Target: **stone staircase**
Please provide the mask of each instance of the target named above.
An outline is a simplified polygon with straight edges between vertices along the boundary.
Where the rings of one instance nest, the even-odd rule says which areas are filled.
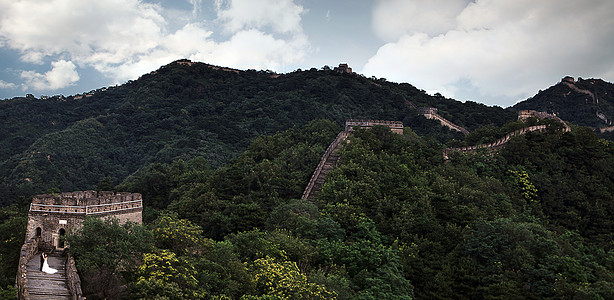
[[[328,158],[323,165],[321,171],[315,181],[312,191],[307,199],[312,201],[320,190],[324,182],[326,176],[328,172],[334,168],[339,160],[340,156],[338,153],[333,153],[328,156]]]
[[[336,166],[340,158],[338,151],[344,145],[343,141],[347,139],[349,132],[345,131],[341,131],[334,141],[329,146],[313,174],[309,183],[302,196],[302,200],[314,201],[315,197],[320,190],[324,182],[327,173]]]
[[[29,291],[30,299],[47,299],[52,300],[67,299],[71,299],[71,295],[67,285],[67,278],[65,268],[66,257],[59,255],[55,255],[49,254],[48,261],[50,267],[58,270],[58,272],[54,274],[50,274],[40,271],[40,253],[37,253],[28,261],[27,266],[28,289]]]

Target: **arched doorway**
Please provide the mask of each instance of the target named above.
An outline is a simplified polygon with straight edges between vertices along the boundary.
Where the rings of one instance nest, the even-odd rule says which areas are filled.
[[[42,229],[39,227],[37,227],[36,230],[36,237],[39,238],[41,237],[42,233]]]
[[[59,229],[59,239],[58,248],[64,248],[64,239],[66,232],[64,228],[60,228],[62,229]]]

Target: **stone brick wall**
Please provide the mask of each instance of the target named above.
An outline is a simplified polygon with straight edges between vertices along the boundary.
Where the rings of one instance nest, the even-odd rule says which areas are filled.
[[[45,250],[62,249],[61,240],[61,234],[67,234],[80,228],[84,219],[89,216],[98,217],[104,219],[116,216],[122,223],[130,221],[142,224],[142,195],[137,193],[117,193],[105,191],[98,192],[94,191],[79,191],[52,195],[48,194],[34,196],[30,208],[25,239],[26,241],[40,233],[39,247]]]
[[[345,122],[345,131],[352,131],[354,127],[369,128],[378,125],[386,126],[390,128],[393,133],[403,134],[403,130],[404,126],[402,122],[398,121],[374,120],[364,120],[350,119]]]
[[[133,222],[140,224],[142,224],[142,208],[141,210],[130,212],[114,214],[107,214],[101,217],[102,220],[113,217],[119,219],[120,223]]]
[[[73,215],[57,213],[42,213],[30,212],[28,216],[28,220],[26,234],[26,240],[31,238],[37,236],[37,228],[40,228],[40,232],[41,234],[39,244],[39,248],[44,250],[49,251],[59,246],[60,238],[60,229],[63,229],[66,234],[81,227],[81,225],[86,215]]]
[[[30,299],[28,286],[27,269],[27,263],[34,255],[38,251],[39,243],[39,238],[30,238],[23,244],[20,253],[19,263],[16,281],[16,284],[18,288],[18,299]]]
[[[81,283],[73,256],[68,252],[65,265],[66,269],[67,281],[67,286],[70,292],[73,299],[81,300],[84,299],[83,294],[81,287]]]

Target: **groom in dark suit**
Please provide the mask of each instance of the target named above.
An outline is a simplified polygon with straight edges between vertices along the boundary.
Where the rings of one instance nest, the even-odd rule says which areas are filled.
[[[41,272],[43,267],[44,261],[44,255],[45,255],[43,251],[40,256],[40,270]]]

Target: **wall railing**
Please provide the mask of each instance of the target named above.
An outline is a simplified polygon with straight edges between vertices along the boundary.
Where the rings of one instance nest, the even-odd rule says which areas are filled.
[[[81,283],[73,256],[69,253],[67,253],[66,264],[65,262],[66,270],[65,268],[67,279],[67,286],[71,294],[71,299],[76,300],[82,300],[86,298],[83,297],[83,293],[81,287]]]
[[[27,264],[34,255],[38,250],[39,237],[33,237],[23,244],[21,248],[16,282],[18,290],[18,299],[26,300],[30,299],[28,284],[27,271]]]
[[[444,159],[448,159],[450,154],[454,152],[475,152],[479,149],[483,149],[494,150],[498,149],[504,146],[512,137],[525,134],[529,132],[540,131],[545,131],[548,125],[537,125],[524,128],[520,129],[510,133],[506,135],[506,136],[491,143],[487,143],[478,145],[462,147],[454,148],[448,148],[444,149],[443,153]],[[570,130],[566,126],[564,130],[566,132]]]
[[[124,211],[141,208],[143,207],[142,200],[136,200],[132,201],[128,201],[122,202],[80,206],[39,204],[31,203],[30,206],[30,212],[56,212],[68,214],[92,215],[116,212]]]

